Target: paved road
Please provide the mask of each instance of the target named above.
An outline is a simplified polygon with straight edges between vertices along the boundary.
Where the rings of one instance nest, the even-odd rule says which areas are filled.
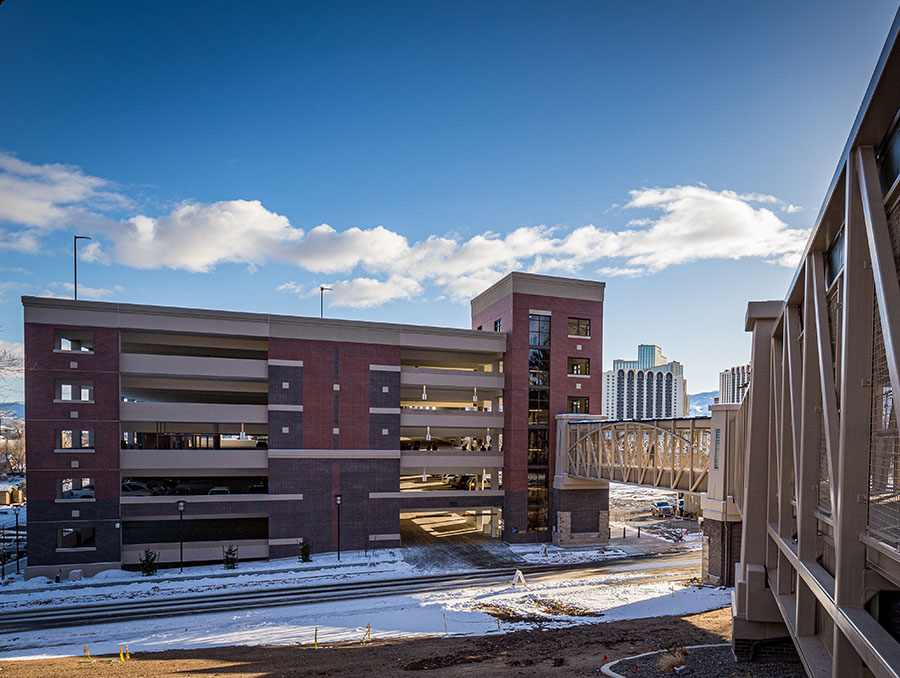
[[[605,574],[636,572],[661,576],[699,570],[700,553],[692,552],[627,558],[601,562],[560,565],[524,565],[478,570],[474,572],[370,581],[286,587],[277,589],[229,592],[137,601],[132,600],[82,606],[67,606],[7,612],[0,620],[0,633],[11,634],[32,630],[117,622],[161,616],[171,617],[216,612],[327,602],[455,589],[510,581],[516,570],[521,569],[530,580],[590,577]]]

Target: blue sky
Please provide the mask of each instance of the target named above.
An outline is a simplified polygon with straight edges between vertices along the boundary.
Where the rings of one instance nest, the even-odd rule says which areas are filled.
[[[331,284],[328,314],[352,318],[468,327],[468,297],[512,269],[606,280],[605,363],[635,355],[637,343],[655,343],[684,364],[690,392],[717,388],[717,371],[749,358],[742,316],[750,299],[781,298],[818,209],[895,12],[898,2],[623,3],[433,2],[392,3],[72,2],[5,0],[0,15],[0,341],[22,342],[21,294],[71,294],[71,234],[76,231],[94,236],[80,268],[80,296],[119,301],[318,315],[318,284]]]

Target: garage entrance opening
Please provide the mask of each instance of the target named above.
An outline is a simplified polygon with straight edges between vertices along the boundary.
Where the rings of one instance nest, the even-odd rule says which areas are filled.
[[[400,513],[400,533],[403,546],[441,545],[480,543],[494,541],[500,541],[490,536],[491,509],[475,509],[463,511],[444,511],[405,513]]]

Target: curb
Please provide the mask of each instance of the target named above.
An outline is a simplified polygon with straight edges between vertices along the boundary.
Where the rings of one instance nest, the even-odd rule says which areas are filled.
[[[645,657],[663,653],[667,650],[656,650],[658,651],[649,652],[622,658],[607,663],[600,667],[603,674],[612,678],[628,678],[622,674],[616,672],[611,668],[621,662],[629,661]],[[719,643],[717,644],[706,644],[685,646],[685,649],[690,650],[704,648],[727,647],[731,647],[731,643]]]

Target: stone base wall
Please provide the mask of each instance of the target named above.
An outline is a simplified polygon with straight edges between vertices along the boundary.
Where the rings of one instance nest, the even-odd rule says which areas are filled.
[[[557,511],[557,522],[556,529],[553,534],[553,544],[557,546],[583,546],[609,543],[609,510],[598,511],[597,532],[571,532],[571,513],[566,511]]]

